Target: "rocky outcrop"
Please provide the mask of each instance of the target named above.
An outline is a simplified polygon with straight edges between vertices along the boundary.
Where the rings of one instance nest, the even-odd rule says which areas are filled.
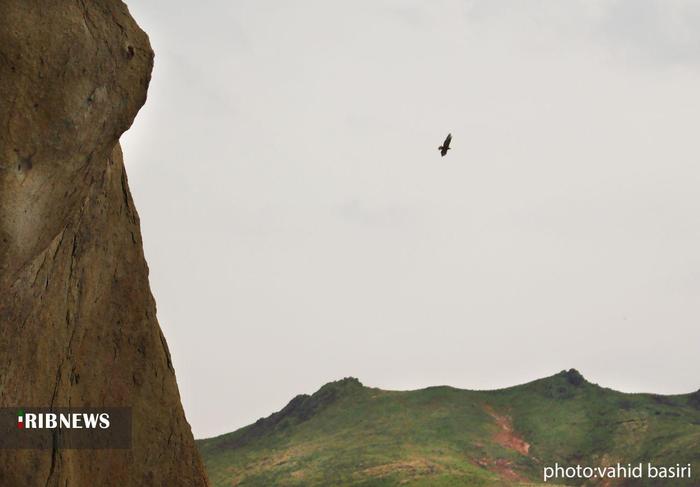
[[[132,449],[120,450],[75,450],[58,448],[43,450],[0,450],[0,486],[200,486],[208,483],[183,411],[168,349],[156,319],[155,304],[149,288],[137,213],[131,199],[118,140],[145,101],[153,59],[148,39],[133,20],[120,0],[0,0],[0,407],[34,406],[38,407],[127,406],[132,408]]]

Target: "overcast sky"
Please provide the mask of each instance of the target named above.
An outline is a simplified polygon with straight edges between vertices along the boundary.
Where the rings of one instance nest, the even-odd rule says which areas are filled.
[[[130,182],[140,214],[160,322],[171,349],[185,410],[197,438],[228,432],[282,408],[295,394],[312,392],[328,381],[355,375],[366,385],[390,389],[412,389],[441,384],[474,389],[513,385],[575,367],[593,382],[624,391],[689,392],[700,388],[700,89],[700,2],[647,0],[516,1],[480,0],[226,1],[132,0],[129,10],[150,36],[157,57],[148,101],[123,141]],[[443,159],[436,150],[449,131],[453,134],[453,150]]]

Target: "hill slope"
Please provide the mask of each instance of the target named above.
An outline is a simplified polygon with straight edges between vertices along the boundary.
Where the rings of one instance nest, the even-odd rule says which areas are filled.
[[[700,464],[700,393],[672,396],[621,393],[589,383],[574,369],[544,379],[498,391],[471,391],[440,387],[404,392],[368,388],[351,378],[327,384],[314,394],[297,396],[283,410],[233,433],[198,441],[213,486],[335,485],[378,486],[402,485],[425,486],[528,485],[542,483],[543,466],[552,464],[602,466],[652,461],[655,465]],[[660,485],[649,479],[630,481],[624,485]],[[667,485],[700,485],[695,478],[684,483],[677,480]],[[583,481],[559,479],[559,484],[576,485]],[[607,481],[606,485],[623,485],[619,480]]]

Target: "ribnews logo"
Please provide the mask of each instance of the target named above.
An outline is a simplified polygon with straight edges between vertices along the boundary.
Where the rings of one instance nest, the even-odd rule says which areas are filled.
[[[70,414],[54,413],[31,413],[25,414],[25,410],[21,409],[18,412],[17,429],[40,429],[44,428],[49,429],[61,428],[70,429],[80,429],[84,428],[91,429],[97,428],[106,429],[110,427],[109,413],[105,412],[99,413],[74,413]]]
[[[49,449],[53,448],[76,449],[131,449],[132,413],[130,408],[38,408],[20,407],[18,408],[0,408],[0,449]]]

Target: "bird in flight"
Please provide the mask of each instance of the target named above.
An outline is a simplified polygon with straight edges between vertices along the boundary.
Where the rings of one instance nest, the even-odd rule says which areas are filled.
[[[443,157],[446,155],[448,150],[450,150],[450,145],[452,137],[450,132],[443,143],[443,145],[439,147],[440,152]]]

